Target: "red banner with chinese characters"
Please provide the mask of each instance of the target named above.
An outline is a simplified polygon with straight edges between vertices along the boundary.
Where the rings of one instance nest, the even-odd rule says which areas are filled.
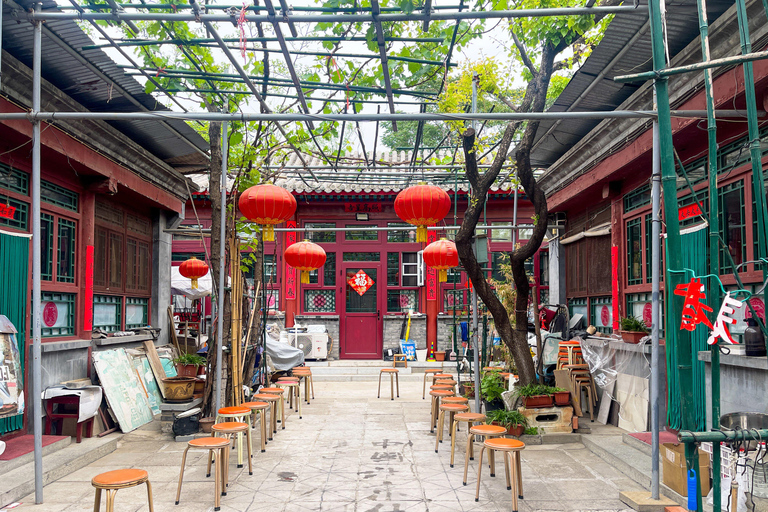
[[[619,320],[620,316],[619,311],[619,278],[618,274],[619,264],[619,248],[615,245],[611,247],[612,273],[612,277],[611,281],[612,285],[612,307],[613,311],[612,326],[613,330],[619,330]]]
[[[93,328],[93,296],[94,274],[94,246],[88,245],[86,249],[85,289],[85,301],[84,324],[84,331],[91,331]]]
[[[296,268],[286,265],[286,299],[291,300],[296,300]],[[286,248],[296,243],[297,239],[297,233],[294,231],[288,231],[286,234]],[[295,221],[287,221],[286,226],[289,228],[296,228],[297,226]]]
[[[382,203],[378,202],[348,202],[344,204],[345,212],[356,213],[356,212],[365,213],[379,213],[383,211]]]
[[[702,215],[701,209],[698,203],[695,203],[679,208],[678,213],[678,220],[683,221],[689,218]]]
[[[5,204],[0,204],[0,217],[9,218],[7,219],[12,219],[14,218],[16,207]]]
[[[365,273],[361,268],[354,276],[347,281],[351,288],[356,291],[358,295],[363,296],[375,283],[372,278]]]
[[[437,282],[437,274],[436,270],[430,267],[427,267],[426,278],[426,296],[427,300],[437,300],[438,283]],[[437,241],[437,233],[434,231],[428,231],[428,243],[433,243],[431,242]]]

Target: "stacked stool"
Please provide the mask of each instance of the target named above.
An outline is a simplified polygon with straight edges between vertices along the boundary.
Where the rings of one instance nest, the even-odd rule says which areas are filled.
[[[292,370],[293,375],[300,378],[304,380],[304,397],[308,406],[310,403],[310,389],[312,399],[314,399],[314,392],[312,375],[310,367],[297,367]]]
[[[249,462],[250,466],[251,442],[250,425],[251,411],[248,407],[234,406],[220,408],[217,412],[214,428],[218,425],[225,425],[228,423],[241,423],[247,426],[245,429],[238,427],[237,431],[233,432],[236,436],[236,443],[238,454],[237,465],[238,469],[243,467],[243,454],[242,450],[243,436],[245,432],[248,444]],[[223,426],[219,429],[224,429],[227,427]],[[234,420],[233,422],[226,420]]]
[[[270,394],[278,396],[279,399],[276,404],[280,409],[280,413],[282,420],[282,425],[281,429],[285,429],[285,413],[284,402],[282,399],[284,395],[285,389],[280,387],[266,387],[259,390],[259,394]],[[274,420],[272,424],[277,424]],[[277,430],[275,427],[275,433]]]
[[[454,456],[456,436],[458,429],[458,424],[465,421],[468,425],[467,434],[475,423],[483,423],[486,419],[485,414],[479,413],[463,412],[465,413],[459,413],[454,415],[453,422],[451,426],[451,452],[450,467],[454,467]]]
[[[426,391],[426,384],[428,376],[429,375],[437,374],[438,373],[442,373],[442,369],[425,369],[424,371],[423,386],[423,399],[425,399]],[[434,378],[433,381],[434,383]]]
[[[443,403],[439,405],[439,415],[435,446],[435,452],[438,453],[438,445],[442,442],[445,419],[445,413],[449,412],[449,426],[453,424],[455,414],[460,413],[464,413],[469,411],[468,405],[459,403]],[[449,434],[451,434],[451,430],[449,427]]]
[[[270,422],[267,427],[268,433],[267,439],[272,442],[273,438],[273,433],[277,434],[276,421],[276,413],[280,397],[278,394],[258,393],[250,397],[257,401],[266,402],[269,404],[270,414]]]

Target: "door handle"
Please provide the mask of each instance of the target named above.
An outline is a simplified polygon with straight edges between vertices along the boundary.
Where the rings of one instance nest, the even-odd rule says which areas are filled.
[[[381,318],[380,317],[380,310],[377,310],[377,320],[378,322]]]

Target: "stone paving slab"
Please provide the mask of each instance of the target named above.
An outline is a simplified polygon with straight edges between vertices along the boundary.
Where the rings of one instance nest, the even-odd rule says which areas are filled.
[[[227,496],[222,497],[222,512],[297,512],[320,511],[381,512],[512,511],[510,492],[506,488],[502,458],[497,456],[496,477],[490,478],[487,465],[483,468],[479,499],[476,503],[477,460],[469,462],[467,486],[462,484],[466,432],[458,434],[454,468],[450,468],[450,440],[447,435],[435,454],[435,436],[429,434],[429,401],[421,398],[421,384],[401,382],[401,398],[391,401],[387,398],[376,399],[376,383],[315,382],[316,400],[303,408],[303,420],[291,411],[285,430],[280,429],[264,454],[255,450],[253,475],[236,467],[233,452]],[[99,472],[126,467],[138,467],[148,470],[153,489],[156,512],[206,512],[213,509],[213,480],[206,477],[204,453],[189,451],[180,504],[174,505],[179,466],[185,443],[176,443],[154,423],[124,436],[117,451],[45,487],[45,503],[36,507],[31,494],[17,510],[33,509],[37,512],[93,511],[94,492],[89,480]],[[527,446],[522,455],[524,500],[520,500],[519,511],[627,511],[619,496],[619,491],[639,491],[643,488],[605,463],[579,443]],[[118,491],[115,509],[120,512],[147,512],[145,486]]]

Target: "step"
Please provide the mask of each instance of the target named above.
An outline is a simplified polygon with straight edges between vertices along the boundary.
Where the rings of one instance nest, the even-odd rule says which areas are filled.
[[[312,368],[314,374],[317,369],[326,368],[375,368],[377,372],[382,368],[392,368],[392,362],[379,360],[339,360],[327,361],[319,360],[317,361],[307,361],[306,365]],[[408,370],[412,373],[416,373],[423,374],[425,369],[431,369],[436,368],[441,369],[447,373],[455,373],[456,369],[456,362],[428,362],[408,361]],[[398,364],[398,369],[405,369],[402,364]]]
[[[3,475],[21,466],[34,461],[34,451],[28,453],[7,461],[0,461],[0,475]],[[72,442],[72,437],[67,437],[42,447],[42,451],[43,457],[65,448]]]
[[[122,438],[122,434],[109,434],[101,439],[97,437],[85,439],[79,444],[73,443],[44,457],[43,462],[43,485],[47,485],[86,466],[112,452],[117,448],[118,441]],[[5,473],[0,481],[0,508],[19,500],[35,491],[34,478],[34,460]]]
[[[313,372],[313,380],[317,382],[378,382],[379,374],[340,374],[318,375]],[[399,378],[399,382],[402,383],[406,382],[413,383],[411,382],[423,383],[423,375],[409,374],[404,375],[400,373]],[[385,375],[382,378],[382,385],[389,382],[389,377]]]
[[[651,445],[640,440],[632,436],[628,433],[622,433],[622,442],[640,451],[649,457],[652,455],[652,450]]]
[[[630,444],[625,443],[622,435],[591,435],[582,437],[582,442],[586,448],[616,469],[649,491],[651,484],[651,456]],[[681,496],[667,486],[660,482],[660,493],[683,506],[687,505],[687,498]]]

